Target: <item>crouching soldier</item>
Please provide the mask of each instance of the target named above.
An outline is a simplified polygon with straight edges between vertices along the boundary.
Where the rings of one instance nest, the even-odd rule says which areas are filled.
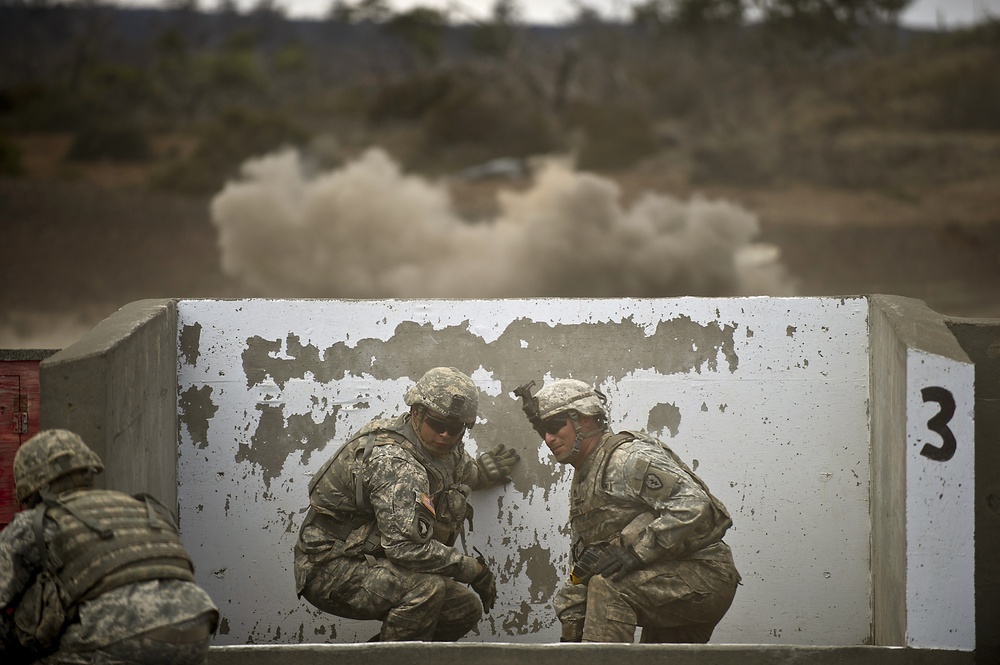
[[[472,460],[461,443],[465,432],[475,424],[479,393],[470,377],[453,368],[440,367],[429,370],[403,397],[410,410],[392,420],[374,420],[354,435],[320,468],[309,483],[310,503],[295,549],[296,592],[316,608],[341,617],[383,622],[377,639],[384,641],[456,641],[476,627],[484,611],[489,612],[496,599],[495,579],[484,558],[468,556],[454,546],[471,509],[466,502],[470,491],[508,481],[512,465],[519,461],[517,453],[502,444]]]
[[[150,497],[94,488],[94,476],[104,469],[101,459],[73,432],[58,429],[41,431],[19,448],[14,461],[15,490],[18,499],[25,507],[0,534],[0,604],[4,635],[0,650],[4,663],[29,662],[87,664],[91,663],[204,664],[207,660],[210,639],[218,622],[219,612],[206,592],[196,584],[191,560],[183,547],[170,511]]]
[[[541,388],[533,399],[528,391],[525,411],[557,462],[574,466],[570,503],[572,574],[552,603],[562,624],[562,641],[609,642],[633,642],[636,626],[643,626],[641,641],[661,643],[706,643],[731,605],[740,577],[723,537],[732,522],[723,504],[710,493],[706,485],[661,441],[641,432],[611,432],[604,396],[582,381],[563,378]]]

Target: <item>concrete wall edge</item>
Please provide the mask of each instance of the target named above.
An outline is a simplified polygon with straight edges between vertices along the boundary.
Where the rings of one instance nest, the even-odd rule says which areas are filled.
[[[73,344],[60,350],[43,360],[43,365],[55,365],[60,363],[77,361],[85,358],[99,356],[107,352],[137,330],[159,316],[165,311],[176,310],[177,299],[147,299],[130,302],[100,322]]]
[[[887,322],[891,325],[900,341],[910,348],[945,357],[960,362],[972,364],[971,360],[947,324],[953,320],[929,308],[924,301],[906,297],[877,294],[868,297],[872,307],[876,307],[885,313]]]
[[[373,661],[388,665],[431,665],[443,662],[460,662],[472,665],[523,665],[530,662],[535,665],[556,665],[574,661],[584,665],[626,660],[633,665],[653,665],[669,662],[673,665],[692,665],[708,663],[715,665],[755,665],[809,662],[814,665],[969,665],[976,661],[972,653],[939,649],[915,649],[898,647],[702,644],[655,645],[649,644],[543,644],[471,643],[442,644],[405,642],[390,644],[376,643],[268,646],[251,645],[211,647],[209,658],[210,665],[253,665],[286,662],[292,657],[298,665],[326,663],[334,659],[341,665],[362,665]]]

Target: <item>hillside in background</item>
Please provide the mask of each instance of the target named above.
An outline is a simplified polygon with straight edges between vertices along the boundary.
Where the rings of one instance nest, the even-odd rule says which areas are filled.
[[[6,288],[0,299],[0,346],[62,346],[128,301],[150,297],[246,297],[271,293],[223,267],[223,242],[209,206],[228,183],[246,177],[246,162],[291,146],[311,175],[343,173],[373,146],[382,147],[403,172],[447,190],[449,213],[472,227],[493,224],[505,214],[498,190],[531,195],[542,157],[570,160],[577,174],[590,174],[617,187],[626,210],[650,191],[679,199],[727,201],[757,218],[756,240],[776,250],[801,295],[888,293],[919,298],[944,315],[1000,317],[1000,62],[1000,26],[990,23],[951,33],[913,32],[882,25],[837,35],[781,32],[776,26],[719,24],[692,29],[664,23],[607,24],[594,20],[545,29],[500,22],[452,27],[427,14],[402,15],[379,22],[290,21],[273,12],[248,15],[54,6],[0,9],[0,216],[4,230]],[[646,296],[727,295],[726,289],[665,282]],[[371,297],[371,291],[299,292],[285,284],[281,296]],[[527,295],[635,295],[625,292],[568,293],[553,279]],[[390,245],[408,236],[402,225],[381,241]],[[360,243],[377,263],[380,244]],[[449,295],[427,283],[423,296]]]

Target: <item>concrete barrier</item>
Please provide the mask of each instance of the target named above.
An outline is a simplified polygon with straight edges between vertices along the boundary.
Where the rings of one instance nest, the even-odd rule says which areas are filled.
[[[1000,663],[1000,549],[1000,320],[952,319],[946,323],[975,366],[975,479],[975,572],[976,650],[978,663]]]
[[[535,644],[462,643],[452,644],[410,642],[391,644],[361,644],[212,647],[209,665],[317,665],[331,663],[338,665],[438,665],[444,663],[459,663],[466,665],[603,665],[609,663],[627,663],[631,665],[800,665],[805,662],[811,665],[971,665],[977,662],[972,652],[863,646],[850,647],[711,644],[707,645]]]
[[[871,308],[871,329],[872,527],[873,627],[875,644],[971,649],[975,643],[974,562],[974,484],[974,366],[941,317],[916,300],[874,296]]]
[[[107,468],[98,478],[98,485],[130,493],[148,492],[175,510],[177,505],[177,476],[176,472],[177,438],[176,376],[177,372],[176,300],[140,300],[125,306],[99,324],[76,343],[47,358],[40,365],[41,401],[41,429],[64,428],[77,432],[102,458]]]
[[[564,558],[559,485],[567,481],[542,456],[527,463],[518,496],[488,496],[476,515],[510,515],[550,501],[531,536],[522,524],[513,536],[522,565],[504,562],[511,595],[526,598],[526,613],[511,615],[458,645],[297,644],[365,639],[375,624],[353,626],[290,604],[290,552],[308,474],[346,433],[370,416],[398,411],[402,390],[427,366],[484,353],[508,358],[502,372],[470,371],[489,398],[485,424],[467,444],[473,451],[488,444],[490,424],[508,432],[520,427],[502,396],[512,382],[571,373],[582,364],[559,348],[584,349],[582,378],[607,376],[605,364],[626,367],[609,382],[617,427],[643,427],[659,435],[700,468],[736,515],[731,541],[750,585],[740,591],[748,602],[720,627],[717,644],[700,647],[634,645],[628,657],[708,662],[785,662],[804,657],[813,662],[967,662],[976,638],[978,662],[997,662],[998,506],[997,464],[1000,322],[941,318],[918,301],[882,296],[852,298],[613,301],[294,301],[143,301],[124,307],[79,342],[42,362],[42,426],[76,429],[107,460],[106,485],[127,491],[149,491],[180,506],[184,541],[200,556],[199,575],[229,618],[242,617],[216,640],[212,663],[294,654],[297,663],[317,659],[458,657],[462,659],[612,657],[620,647],[554,645],[552,623],[542,619]],[[922,449],[949,449],[945,430],[955,437],[954,452],[945,463],[919,454]],[[742,436],[740,452],[701,443],[722,440],[724,431]],[[777,560],[755,555],[777,538],[790,546]],[[352,374],[367,363],[396,363],[396,381],[383,369]],[[630,369],[614,351],[626,347],[643,359]],[[501,543],[500,520],[482,533],[487,543]],[[943,393],[925,388],[941,388],[956,401],[944,428],[934,426],[950,408]],[[217,582],[235,573],[244,597]],[[914,487],[933,488],[935,483],[948,489],[912,498]],[[782,448],[802,439],[807,448],[792,448],[785,467]],[[278,564],[262,576],[256,556]],[[973,502],[976,550],[967,534]],[[735,454],[749,457],[740,468],[727,459]],[[909,537],[930,534],[915,551]],[[270,510],[263,532],[254,516]],[[200,465],[209,467],[204,476],[185,475]],[[228,473],[221,480],[213,466],[222,463]],[[958,477],[974,464],[974,480]],[[867,647],[867,643],[925,648]]]

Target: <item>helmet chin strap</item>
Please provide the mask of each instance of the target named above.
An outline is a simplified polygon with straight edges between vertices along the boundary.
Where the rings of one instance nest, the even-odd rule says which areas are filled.
[[[605,431],[606,427],[598,421],[599,427],[588,431],[584,432],[579,422],[578,418],[579,414],[575,411],[572,411],[568,414],[574,428],[575,436],[572,448],[570,452],[562,462],[565,463],[571,463],[576,460],[580,453],[582,442],[594,435],[599,434]]]

